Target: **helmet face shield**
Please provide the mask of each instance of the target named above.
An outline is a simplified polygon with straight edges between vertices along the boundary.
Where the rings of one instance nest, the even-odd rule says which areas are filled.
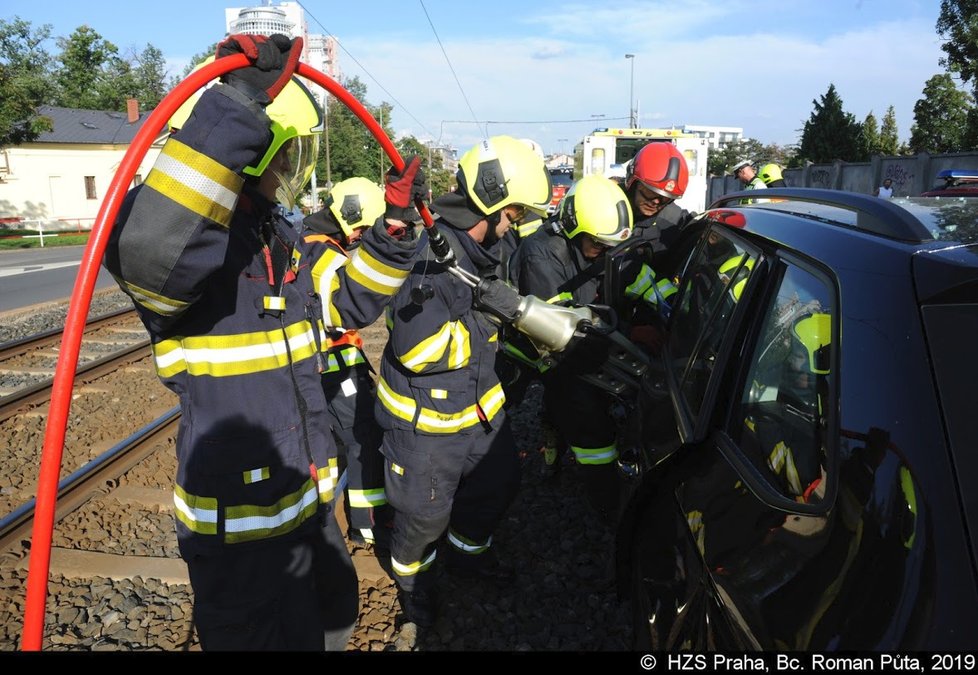
[[[277,160],[266,164],[266,170],[271,171],[278,183],[275,192],[277,201],[291,210],[298,201],[298,197],[311,178],[318,155],[319,141],[319,135],[292,137],[280,146]]]

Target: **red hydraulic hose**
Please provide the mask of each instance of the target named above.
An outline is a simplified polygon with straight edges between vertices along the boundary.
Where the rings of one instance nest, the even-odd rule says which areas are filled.
[[[66,428],[80,344],[103,254],[122,201],[141,162],[162,128],[179,107],[204,85],[233,70],[249,65],[248,57],[238,54],[219,59],[193,72],[167,95],[147,118],[128,149],[109,187],[93,226],[80,266],[71,298],[53,383],[51,400],[40,464],[27,584],[21,649],[25,651],[41,650],[54,518]],[[383,129],[354,97],[331,78],[300,62],[296,72],[322,86],[351,109],[377,139],[397,170],[403,169],[404,162]],[[415,203],[428,229],[433,228],[432,218],[424,204],[419,200]],[[437,231],[432,229],[431,234],[439,238]]]

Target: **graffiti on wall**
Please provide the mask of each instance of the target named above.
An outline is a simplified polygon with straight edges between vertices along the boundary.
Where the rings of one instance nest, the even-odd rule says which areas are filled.
[[[816,168],[811,170],[810,175],[810,187],[828,188],[832,188],[832,173],[830,169],[818,169]]]
[[[883,180],[890,179],[892,182],[895,194],[909,194],[913,186],[915,174],[910,172],[901,164],[889,164],[886,168],[883,174]]]

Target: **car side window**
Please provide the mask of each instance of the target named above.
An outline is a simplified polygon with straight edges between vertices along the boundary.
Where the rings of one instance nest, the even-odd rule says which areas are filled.
[[[831,406],[834,354],[837,342],[832,338],[837,321],[834,311],[832,287],[828,281],[799,267],[787,264],[776,296],[766,311],[759,339],[750,362],[749,373],[740,400],[739,407],[732,418],[730,436],[766,479],[786,496],[798,502],[811,503],[820,501],[826,490],[827,422]]]
[[[732,315],[757,260],[757,253],[748,249],[721,230],[710,230],[703,238],[686,265],[680,284],[681,288],[679,306],[673,310],[669,348],[671,360],[678,372],[674,372],[690,414],[694,418],[699,414],[721,343],[728,329]]]

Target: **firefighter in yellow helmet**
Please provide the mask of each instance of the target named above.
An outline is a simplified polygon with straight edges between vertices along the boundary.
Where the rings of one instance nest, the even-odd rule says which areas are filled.
[[[756,434],[766,455],[767,464],[771,471],[781,479],[787,492],[801,502],[809,501],[821,483],[823,459],[820,443],[824,415],[823,402],[827,393],[827,379],[830,373],[832,316],[826,313],[813,312],[796,319],[790,329],[788,350],[781,365],[781,375],[775,399],[757,402],[755,407],[764,414],[749,416],[745,421],[746,427]]]
[[[600,297],[605,255],[609,249],[629,239],[632,233],[633,216],[628,197],[615,181],[600,176],[587,176],[577,181],[563,198],[554,217],[523,243],[514,258],[513,279],[522,295],[534,295],[550,303],[577,306],[603,302]],[[617,514],[619,491],[617,466],[616,425],[609,412],[611,401],[606,393],[578,378],[594,371],[603,363],[602,343],[597,342],[578,345],[555,366],[548,368],[527,340],[512,334],[504,345],[507,356],[538,370],[544,385],[545,418],[556,427],[561,451],[565,442],[581,466],[588,499],[597,511],[610,522]],[[655,304],[654,276],[648,266],[643,264],[644,277],[640,274],[626,291]]]
[[[348,525],[347,538],[356,548],[387,548],[389,539],[390,515],[383,484],[383,459],[380,452],[381,433],[375,422],[373,407],[376,395],[370,364],[363,348],[363,341],[357,330],[334,328],[327,333],[328,348],[322,381],[327,400],[327,413],[334,437],[345,460],[346,487],[344,505]],[[303,219],[303,239],[316,259],[338,263],[355,251],[364,232],[383,216],[386,209],[384,189],[364,177],[353,177],[339,182],[330,189],[323,209]]]
[[[511,572],[494,556],[492,534],[519,487],[519,463],[510,424],[503,407],[505,396],[494,369],[499,323],[487,313],[475,307],[472,288],[450,272],[447,265],[436,260],[424,232],[417,241],[429,258],[419,261],[388,309],[389,340],[381,360],[376,417],[384,431],[385,487],[388,501],[395,510],[390,563],[400,592],[401,607],[408,621],[424,628],[433,622],[437,606],[434,589],[436,559],[443,558],[450,572],[488,582],[511,582]],[[541,158],[515,137],[493,136],[481,142],[460,157],[456,191],[439,196],[432,204],[439,229],[449,244],[459,268],[487,279],[497,274],[499,239],[530,212],[544,214],[551,197],[550,177]]]
[[[783,177],[781,167],[776,163],[767,163],[760,168],[758,175],[768,188],[788,187]]]
[[[104,264],[132,300],[151,338],[156,368],[162,383],[179,396],[182,413],[178,438],[174,501],[178,543],[193,586],[195,627],[204,650],[345,650],[359,612],[357,576],[332,510],[337,479],[337,449],[330,432],[321,377],[327,343],[321,337],[326,328],[353,328],[371,324],[407,276],[416,248],[392,238],[383,219],[363,234],[360,247],[348,258],[317,257],[282,214],[310,177],[323,116],[315,100],[292,76],[302,48],[302,38],[232,34],[218,45],[217,58],[245,53],[250,64],[231,73],[197,97],[188,113],[170,124],[173,129],[145,182],[129,192],[108,243]],[[417,158],[400,174],[390,176],[386,193],[391,220],[415,186]]]

